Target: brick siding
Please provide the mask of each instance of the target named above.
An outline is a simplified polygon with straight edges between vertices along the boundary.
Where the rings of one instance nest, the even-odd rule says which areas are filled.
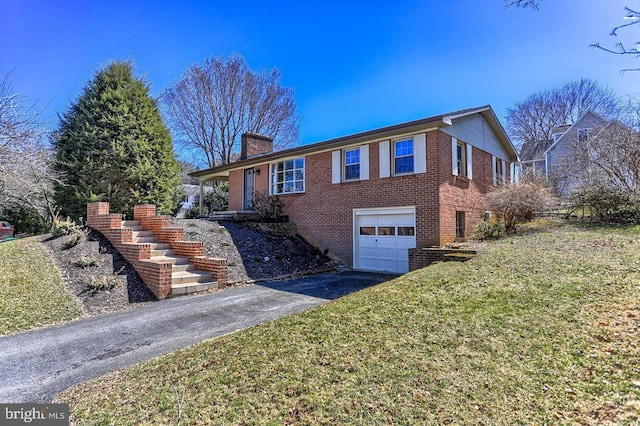
[[[323,250],[328,249],[331,256],[337,258],[349,266],[353,265],[353,209],[416,206],[416,247],[440,246],[456,240],[456,211],[465,212],[465,236],[470,236],[475,226],[482,219],[485,209],[481,198],[492,186],[492,168],[491,155],[474,147],[472,155],[473,165],[472,180],[452,175],[451,136],[439,130],[426,132],[427,164],[427,173],[379,178],[379,142],[369,143],[369,180],[333,184],[331,174],[331,151],[305,155],[305,193],[280,195],[285,204],[285,213],[296,225],[300,234],[312,244]],[[238,210],[242,208],[243,170],[231,170],[229,177],[230,189],[229,210]],[[269,191],[269,163],[253,166],[262,172],[255,176],[255,191]]]

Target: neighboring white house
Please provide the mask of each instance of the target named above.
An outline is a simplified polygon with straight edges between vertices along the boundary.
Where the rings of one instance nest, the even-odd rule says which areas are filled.
[[[552,129],[552,139],[525,143],[521,149],[517,175],[521,175],[524,171],[531,171],[543,175],[548,179],[554,179],[558,190],[561,194],[566,193],[572,184],[570,177],[566,168],[567,163],[571,158],[571,149],[581,142],[585,142],[599,130],[609,123],[606,119],[591,111],[590,110],[571,125],[557,126]]]
[[[180,203],[180,209],[178,213],[177,212],[177,217],[184,217],[185,213],[191,209],[194,205],[196,198],[199,193],[200,189],[199,185],[186,184],[182,184],[179,188],[183,195],[182,201]],[[208,186],[204,186],[202,191],[206,194],[213,192],[215,188]]]

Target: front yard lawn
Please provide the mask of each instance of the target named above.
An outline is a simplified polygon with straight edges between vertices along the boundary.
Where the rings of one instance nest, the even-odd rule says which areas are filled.
[[[70,402],[73,415],[81,424],[356,424],[369,425],[400,424],[598,424],[607,423],[634,424],[640,416],[640,228],[585,228],[568,225],[496,241],[467,263],[450,262],[437,264],[303,313],[203,343],[72,388],[57,397],[60,402]]]
[[[0,336],[76,318],[82,314],[77,303],[64,287],[59,272],[45,252],[43,246],[35,237],[0,243]]]

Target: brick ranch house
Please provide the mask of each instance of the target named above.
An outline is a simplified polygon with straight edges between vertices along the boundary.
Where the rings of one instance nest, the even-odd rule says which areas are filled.
[[[272,138],[249,133],[242,136],[241,159],[237,162],[192,173],[202,183],[209,181],[229,180],[229,210],[237,212],[250,211],[253,193],[258,191],[280,196],[285,205],[285,213],[296,226],[299,234],[313,244],[353,269],[404,273],[409,270],[408,250],[417,247],[440,246],[469,236],[485,213],[481,196],[513,175],[511,165],[517,161],[517,153],[491,107],[482,106],[418,120],[273,153]]]

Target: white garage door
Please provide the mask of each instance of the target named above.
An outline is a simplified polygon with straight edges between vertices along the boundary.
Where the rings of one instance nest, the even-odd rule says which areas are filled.
[[[416,248],[415,225],[415,207],[383,209],[366,209],[354,210],[354,268],[363,270],[382,271],[405,273],[409,271],[408,258],[408,248]]]

